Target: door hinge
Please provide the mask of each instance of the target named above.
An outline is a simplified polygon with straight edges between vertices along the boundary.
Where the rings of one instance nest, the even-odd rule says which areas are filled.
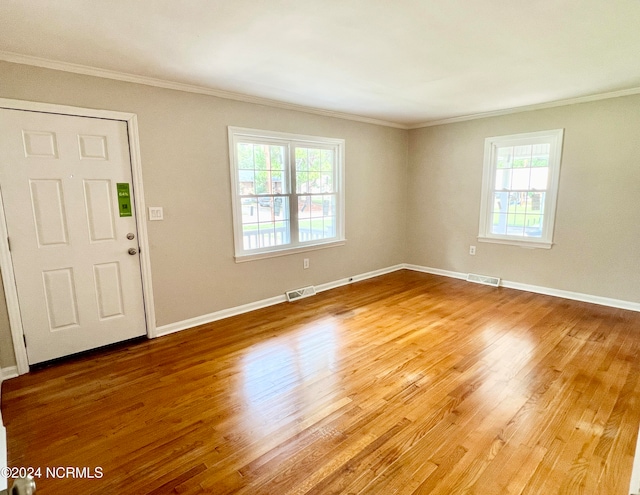
[[[11,251],[11,246],[10,239],[11,238],[7,237],[7,242],[9,251]]]
[[[27,347],[27,343],[26,336],[27,335],[23,334],[23,339],[25,348]]]

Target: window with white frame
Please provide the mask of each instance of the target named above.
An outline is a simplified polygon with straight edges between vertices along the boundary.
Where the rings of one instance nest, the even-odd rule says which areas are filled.
[[[563,129],[487,138],[485,144],[482,197],[479,236],[479,241],[509,244],[531,247],[550,248],[552,244],[563,137]]]
[[[241,261],[336,245],[344,244],[344,140],[241,128],[229,127],[229,137],[236,260]]]

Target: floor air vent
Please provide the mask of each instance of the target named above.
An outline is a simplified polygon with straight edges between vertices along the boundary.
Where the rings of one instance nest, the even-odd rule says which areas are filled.
[[[486,276],[468,273],[466,281],[497,287],[500,285],[500,278],[496,277]]]
[[[303,298],[315,295],[316,294],[315,287],[311,286],[298,289],[289,291],[286,292],[286,297],[289,302]]]

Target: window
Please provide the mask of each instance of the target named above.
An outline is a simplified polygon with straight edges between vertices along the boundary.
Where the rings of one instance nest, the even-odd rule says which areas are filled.
[[[479,236],[480,241],[518,245],[528,247],[551,248],[553,231],[563,134],[563,129],[487,138],[485,144],[482,197]]]
[[[344,140],[229,127],[229,134],[236,261],[240,261],[344,244]]]

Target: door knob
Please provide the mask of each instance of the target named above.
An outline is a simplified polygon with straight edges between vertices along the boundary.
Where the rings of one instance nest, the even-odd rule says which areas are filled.
[[[137,254],[137,250],[134,248],[129,248],[128,250],[128,254],[130,255],[134,255]]]
[[[127,239],[129,240],[133,240],[135,237],[136,236],[132,233],[128,233],[126,236]]]

